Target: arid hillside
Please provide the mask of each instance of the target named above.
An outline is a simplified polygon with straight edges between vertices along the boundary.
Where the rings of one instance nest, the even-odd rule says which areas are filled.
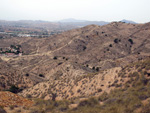
[[[149,89],[150,81],[150,58],[145,58],[143,60],[126,65],[123,69],[119,68],[105,70],[96,74],[89,76],[82,76],[82,78],[78,79],[74,85],[70,84],[66,85],[68,84],[63,80],[49,81],[40,83],[32,88],[25,90],[19,94],[24,95],[24,92],[27,98],[30,98],[30,100],[23,98],[8,92],[0,92],[0,99],[2,99],[6,107],[1,107],[0,111],[1,110],[5,111],[9,113],[20,113],[18,112],[27,113],[40,113],[44,112],[49,113],[89,113],[93,112],[98,113],[109,113],[107,112],[114,113],[149,113],[150,109],[149,107],[150,97],[150,87]],[[64,91],[64,95],[69,95],[69,96],[60,100],[57,100],[59,95],[60,95],[60,91]],[[73,87],[69,90],[72,90],[73,96],[79,98],[75,98],[67,99],[70,97],[70,93],[66,90],[70,88],[68,87]],[[32,95],[34,98],[36,94],[42,94],[41,99],[32,98]],[[45,94],[49,95],[52,94],[50,101]],[[50,92],[42,93],[45,89]],[[14,105],[9,107],[9,104]],[[26,104],[31,106],[29,108]],[[5,96],[1,95],[5,93]],[[102,79],[99,77],[103,77]],[[76,80],[72,80],[72,82]],[[109,81],[107,84],[107,80]],[[51,92],[53,89],[53,93]],[[78,89],[78,91],[75,90]],[[88,91],[88,96],[87,94]]]
[[[8,47],[11,45],[21,45],[24,56],[18,57],[1,56],[1,67],[5,63],[11,66],[1,68],[2,73],[0,75],[4,77],[9,79],[9,82],[6,78],[1,87],[6,90],[10,81],[11,85],[15,85],[21,88],[21,84],[25,85],[26,89],[22,91],[21,95],[25,96],[30,95],[33,97],[48,99],[51,99],[55,94],[58,99],[68,99],[81,97],[96,96],[100,95],[103,91],[109,92],[113,87],[109,88],[116,80],[120,80],[118,73],[121,70],[127,65],[132,63],[146,58],[150,56],[150,23],[142,24],[129,24],[121,22],[114,22],[107,25],[102,26],[94,25],[90,25],[82,28],[70,30],[57,35],[54,35],[48,38],[12,38],[0,39],[0,47]],[[9,73],[6,74],[7,69]],[[18,73],[14,75],[15,71]]]
[[[23,72],[18,69],[11,66],[11,64],[6,63],[8,62],[2,61],[0,58],[0,90],[4,89],[8,89],[13,85],[15,85],[19,87],[24,89],[24,88],[33,86],[33,84],[36,84],[28,78]]]

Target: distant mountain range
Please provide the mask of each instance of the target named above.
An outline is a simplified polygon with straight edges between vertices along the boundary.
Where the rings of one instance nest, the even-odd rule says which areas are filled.
[[[134,24],[138,24],[136,22],[128,20],[123,19],[122,21],[121,19],[121,22]]]
[[[78,20],[73,18],[70,18],[61,20],[57,21],[59,22],[67,22],[65,23],[70,22],[86,22],[88,20]]]
[[[58,22],[66,24],[71,24],[71,25],[83,27],[84,26],[93,24],[98,25],[104,25],[109,24],[109,22],[101,21],[93,21],[85,20],[81,20],[70,18],[66,19],[63,20],[57,21]]]
[[[0,25],[7,26],[23,27],[28,28],[34,28],[32,27],[36,28],[35,27],[40,29],[44,29],[52,31],[65,31],[73,29],[78,28],[84,27],[88,25],[97,25],[101,26],[106,25],[112,22],[100,21],[93,21],[85,20],[81,20],[70,18],[68,19],[67,19],[56,21],[50,21],[34,20],[24,20],[14,21],[10,21],[0,20]],[[121,20],[120,22],[126,23],[137,24],[136,22],[127,20],[123,19],[125,20]]]
[[[10,21],[0,20],[1,24],[3,22],[10,22],[15,23],[13,22],[18,23],[18,22],[25,23],[64,23],[68,24],[69,23],[74,24],[72,23],[77,24],[78,23],[79,25],[79,23],[84,25],[85,23],[85,25],[94,24],[99,25],[103,25],[111,23],[112,22],[100,21],[94,21],[84,20],[80,20],[72,18],[67,18],[69,19],[65,19],[56,21],[51,21],[37,20],[24,20],[14,21]],[[138,24],[136,22],[129,20],[124,19],[119,22],[121,22],[134,24]]]
[[[87,22],[92,23],[97,23],[95,24],[99,23],[103,23],[106,24],[107,22],[107,24],[111,22],[101,21],[94,21],[84,20],[80,20],[72,18],[67,18],[69,19],[64,19],[57,22],[68,23],[80,23],[78,22],[82,23],[80,22],[84,23],[82,22],[86,23],[84,22],[89,23]],[[138,24],[136,22],[129,20],[124,19],[122,20],[121,21],[121,22],[134,24]]]
[[[58,22],[68,24],[76,25],[80,26],[84,26],[93,24],[98,25],[105,25],[110,23],[112,22],[100,21],[94,21],[84,20],[80,20],[72,18],[67,18],[69,19],[64,19],[56,22]],[[129,20],[124,19],[119,22],[121,22],[134,24],[138,24],[136,22]]]

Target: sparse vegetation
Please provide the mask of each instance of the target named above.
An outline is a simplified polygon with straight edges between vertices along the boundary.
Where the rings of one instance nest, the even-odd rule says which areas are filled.
[[[134,44],[132,39],[128,39],[128,41],[131,43],[129,44]]]
[[[95,66],[91,68],[93,69],[94,70],[95,70]]]
[[[118,43],[122,41],[121,40],[117,38],[115,40],[114,38],[114,43]]]
[[[24,75],[28,77],[30,75],[28,73]]]
[[[98,88],[98,92],[102,92],[102,91],[101,87],[99,90]]]
[[[26,98],[32,98],[32,95],[28,94],[27,93]]]
[[[124,30],[122,26],[129,26],[126,24],[116,22],[105,26],[99,27],[94,25],[72,30],[58,35],[44,39],[32,39],[32,37],[19,39],[20,38],[14,38],[14,40],[9,40],[12,50],[6,51],[10,53],[20,47],[19,45],[15,46],[14,43],[19,43],[24,49],[27,55],[17,58],[11,58],[1,55],[0,64],[0,84],[1,90],[9,89],[9,91],[16,93],[22,91],[18,88],[23,88],[24,90],[18,94],[36,102],[28,110],[29,112],[38,113],[50,112],[53,113],[123,113],[149,112],[148,104],[150,97],[150,72],[149,47],[147,38],[148,34],[145,30],[139,31],[145,27],[148,29],[147,25],[138,25],[138,31],[132,24]],[[17,108],[11,110],[17,112],[23,112],[24,110]],[[6,45],[5,43],[6,39],[1,39],[4,44],[1,45]],[[42,35],[47,35],[48,33],[43,31]],[[1,53],[4,50],[0,48]],[[15,87],[10,85],[15,84]],[[12,104],[8,105],[11,107]]]
[[[57,60],[57,57],[55,56],[52,58],[55,60]]]
[[[12,110],[16,107],[14,105],[10,105],[12,106],[9,106],[10,110]]]
[[[18,93],[20,91],[18,87],[14,85],[13,85],[7,90],[14,93]]]
[[[42,74],[39,74],[39,77],[46,77]]]
[[[99,67],[96,67],[96,71],[98,72],[99,71]]]
[[[109,47],[112,47],[112,44],[110,44]]]

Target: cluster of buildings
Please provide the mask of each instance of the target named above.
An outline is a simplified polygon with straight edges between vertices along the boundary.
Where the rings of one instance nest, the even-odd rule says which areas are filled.
[[[49,34],[26,34],[18,33],[20,34],[13,32],[7,32],[9,33],[5,32],[0,32],[0,36],[3,38],[12,37],[30,37],[43,38],[51,36],[52,35],[59,34],[62,32],[52,32]]]
[[[22,52],[23,54],[22,50],[21,45],[12,45],[9,47],[1,47],[0,50],[0,56],[14,57],[17,56],[22,56]]]

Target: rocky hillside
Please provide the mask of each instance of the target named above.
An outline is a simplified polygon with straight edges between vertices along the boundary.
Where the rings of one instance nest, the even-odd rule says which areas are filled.
[[[13,85],[15,85],[19,87],[19,88],[23,88],[24,90],[24,88],[33,86],[34,82],[29,79],[23,72],[16,68],[12,67],[12,65],[0,59],[0,90],[7,89],[8,89]]]
[[[117,113],[123,112],[124,113],[141,112],[145,110],[150,110],[147,108],[150,96],[149,94],[150,70],[150,23],[142,24],[129,24],[121,22],[114,22],[104,26],[90,25],[85,27],[64,32],[58,35],[54,35],[48,38],[12,38],[0,39],[0,48],[7,47],[11,45],[21,45],[23,53],[23,56],[17,57],[0,56],[0,90],[7,90],[11,91],[15,86],[23,90],[19,93],[19,97],[18,96],[8,92],[1,92],[0,98],[1,104],[8,103],[6,98],[10,99],[9,106],[11,106],[12,101],[18,103],[17,98],[19,102],[25,99],[20,96],[31,98],[42,98],[39,100],[34,100],[36,104],[26,111],[39,113],[44,112],[60,112],[77,113],[82,112],[87,113],[94,109],[96,113],[100,112],[104,113],[108,112]],[[21,108],[21,112],[25,112],[25,108]],[[11,111],[6,108],[6,111]],[[92,99],[88,97],[94,97]]]
[[[29,100],[19,96],[10,92],[8,92],[4,91],[6,92],[2,91],[0,93],[0,106],[6,107],[11,106],[27,106],[25,107],[29,106],[28,107],[32,105],[33,103],[33,102]]]
[[[42,38],[38,39],[34,38],[21,38],[1,39],[0,44],[3,48],[5,46],[16,45],[21,45],[23,52],[24,50],[23,56],[14,58],[2,58],[2,62],[4,62],[11,66],[9,68],[5,67],[1,69],[5,72],[0,75],[6,77],[10,76],[11,83],[18,85],[20,85],[19,81],[25,81],[20,84],[25,84],[32,86],[30,88],[25,90],[20,94],[24,96],[29,95],[36,97],[40,97],[46,99],[52,98],[55,93],[58,99],[66,99],[83,96],[84,97],[91,95],[95,96],[100,94],[104,91],[110,92],[111,88],[108,88],[116,81],[116,77],[118,80],[122,79],[118,76],[118,72],[122,69],[128,64],[138,61],[150,56],[150,23],[142,24],[129,24],[121,22],[114,22],[104,26],[90,25],[79,29],[75,29],[62,33],[58,35],[54,35],[48,38]],[[2,87],[7,87],[9,82],[5,79],[6,81]],[[16,69],[19,74],[15,74],[14,79],[12,75]],[[9,74],[6,75],[7,68],[9,70]],[[19,82],[13,82],[17,80]]]
[[[97,78],[98,73],[92,76],[93,77],[86,76],[81,79],[78,80],[78,84],[77,88],[82,88],[85,84],[90,86],[91,90],[86,89],[89,93],[89,95],[84,97],[82,96],[78,98],[73,98],[69,100],[64,99],[59,101],[55,100],[56,101],[50,99],[50,100],[37,99],[33,99],[35,104],[27,109],[28,108],[16,108],[12,111],[16,112],[14,113],[23,112],[29,113],[34,112],[39,113],[43,112],[50,113],[90,113],[92,112],[99,113],[149,113],[150,109],[149,110],[150,94],[150,87],[149,89],[150,81],[150,58],[146,58],[146,59],[126,65],[124,68],[120,69],[113,69],[113,71],[109,71],[112,73],[110,73],[107,71],[104,72],[108,74],[106,74],[104,79],[102,82],[105,83],[107,87],[103,86],[98,86],[101,84],[97,82],[101,80]],[[97,90],[98,95],[90,95],[90,91],[91,93],[96,87],[100,87],[102,88]],[[88,80],[89,78],[91,82],[86,83],[86,81],[82,82],[84,80]],[[108,86],[105,80],[105,79],[110,80],[111,80],[108,84]],[[82,93],[85,89],[81,89],[78,93]],[[42,91],[43,90],[37,89],[36,88],[36,92]],[[59,89],[55,89],[55,91],[59,92]],[[31,98],[32,93],[34,94],[34,92],[32,92],[29,97]],[[62,83],[61,86],[63,87],[65,83]],[[60,85],[58,83],[55,88],[56,88]],[[66,90],[68,86],[67,86],[63,89]],[[41,89],[43,89],[42,85],[40,85]],[[116,75],[114,76],[113,72],[114,73],[115,71]],[[54,87],[53,86],[52,88],[48,90],[54,89]],[[11,111],[9,110],[5,108],[7,112],[8,111]],[[54,99],[54,92],[53,94],[53,99]],[[92,86],[91,87],[91,83],[92,81]],[[43,86],[45,85],[47,84],[43,84]],[[115,81],[112,80],[115,79]],[[94,79],[95,82],[93,82]],[[81,86],[82,83],[82,87]]]

